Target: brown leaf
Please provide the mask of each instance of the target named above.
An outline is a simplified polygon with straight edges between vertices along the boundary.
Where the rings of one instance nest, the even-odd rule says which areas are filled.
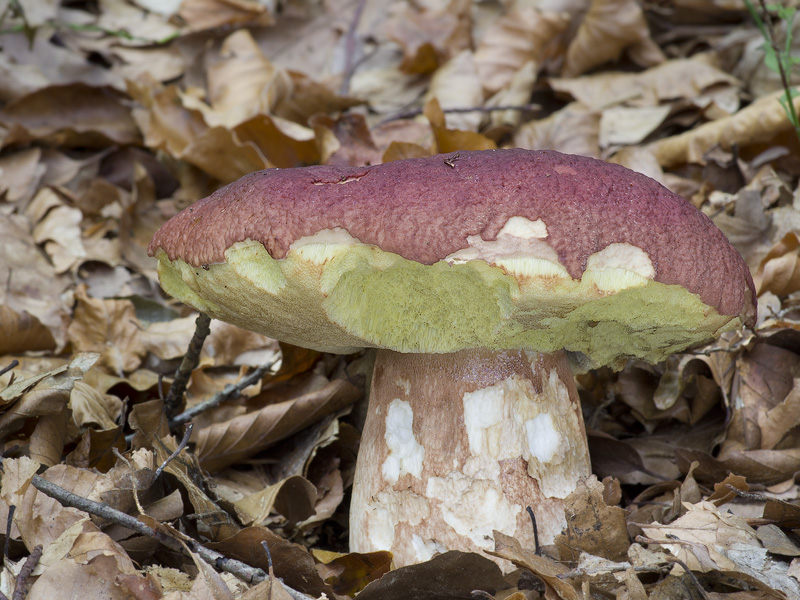
[[[722,482],[714,484],[714,492],[706,499],[710,502],[714,503],[715,506],[719,507],[737,497],[736,493],[727,486],[732,486],[738,490],[745,492],[749,491],[749,488],[744,477],[730,474]]]
[[[661,541],[665,547],[686,564],[689,569],[702,572],[722,571],[762,590],[774,591],[777,598],[800,596],[800,584],[786,576],[787,565],[767,560],[766,551],[761,545],[754,530],[742,518],[732,514],[720,512],[714,505],[707,501],[694,505],[687,505],[690,511],[669,525],[654,524],[642,527],[647,536]]]
[[[553,12],[545,12],[534,6],[515,3],[507,14],[492,22],[480,42],[475,52],[475,61],[483,87],[492,94],[509,85],[516,73],[531,61],[538,68],[562,51],[564,42],[562,35],[569,25],[569,19],[565,14]]]
[[[635,448],[623,440],[619,440],[598,430],[587,429],[587,435],[594,471],[601,477],[613,476],[619,478],[626,483],[640,483],[644,481],[644,477],[656,478],[656,474],[649,472],[643,461],[641,456]]]
[[[424,107],[424,113],[430,122],[436,144],[436,153],[448,153],[463,150],[479,150],[496,149],[496,142],[478,133],[471,131],[452,130],[447,128],[444,114],[436,98],[431,98]]]
[[[209,66],[207,73],[209,99],[218,119],[214,124],[221,124],[231,128],[259,114],[269,114],[277,103],[290,93],[291,83],[287,74],[282,70],[277,68],[263,53],[247,29],[240,29],[230,35],[223,41],[219,58]]]
[[[308,128],[285,120],[277,116],[258,115],[233,128],[234,140],[246,148],[254,148],[266,158],[267,164],[282,168],[299,167],[320,162],[321,155],[319,146],[312,130]]]
[[[463,0],[451,0],[447,3],[433,8],[419,8],[414,5],[408,5],[386,25],[386,34],[403,48],[403,61],[400,67],[406,73],[419,74],[430,73],[452,56],[470,45],[470,3]]]
[[[40,148],[28,148],[17,152],[9,152],[0,157],[0,170],[3,176],[0,186],[0,193],[4,194],[6,202],[14,203],[23,200],[27,203],[34,194],[47,167],[41,164],[42,152]]]
[[[737,395],[734,399],[726,439],[722,445],[718,455],[721,460],[726,460],[732,451],[760,449],[764,447],[760,422],[768,419],[767,415],[787,399],[794,386],[793,373],[800,372],[800,355],[769,343],[757,343],[738,361],[737,382],[736,388]],[[781,426],[769,432],[770,441],[780,434]],[[795,403],[791,401],[789,406],[779,410],[790,410]]]
[[[114,374],[120,375],[138,368],[145,350],[141,335],[141,325],[138,320],[132,302],[128,300],[107,300],[88,297],[85,285],[79,285],[75,293],[77,304],[74,313],[74,318],[68,329],[69,339],[77,350],[87,352],[98,352],[101,356],[101,363]]]
[[[452,600],[474,597],[473,590],[480,590],[490,594],[509,587],[503,578],[500,568],[488,558],[472,553],[449,551],[434,557],[426,562],[401,568],[390,572],[378,580],[371,583],[357,596],[363,600],[427,600],[433,598],[440,600]]]
[[[513,137],[513,142],[516,147],[532,149],[550,149],[562,152],[596,157],[600,157],[599,140],[599,114],[588,109],[580,103],[572,103],[543,119],[529,121],[518,128]]]
[[[56,274],[54,267],[39,250],[29,232],[31,227],[27,218],[12,213],[7,217],[0,218],[0,279],[6,283],[0,289],[0,304],[4,305],[21,315],[26,312],[36,317],[51,333],[59,348],[65,343],[66,333],[66,324],[69,307],[63,293],[68,284],[68,278]]]
[[[430,156],[431,152],[418,144],[406,142],[392,142],[383,154],[382,162],[389,162],[397,160],[403,160],[409,158],[420,158]]]
[[[649,145],[649,149],[653,152],[662,166],[671,167],[687,163],[703,163],[703,157],[715,144],[727,151],[736,146],[745,146],[774,140],[780,133],[791,130],[791,125],[779,101],[783,94],[782,90],[759,99],[729,117],[724,117],[697,127],[683,133],[662,139]],[[794,99],[795,107],[800,110],[800,97]]]
[[[793,232],[785,235],[778,243],[773,246],[762,260],[754,276],[757,291],[759,295],[768,291],[780,296],[784,296],[796,291],[800,290],[800,237]]]
[[[580,600],[577,591],[569,582],[558,577],[568,570],[565,566],[544,555],[538,555],[529,550],[523,549],[517,540],[498,532],[494,532],[495,540],[495,551],[490,554],[510,561],[517,566],[529,570],[543,581],[545,585],[545,600]]]
[[[19,134],[22,139],[41,140],[68,146],[103,147],[113,143],[124,144],[136,144],[140,142],[139,132],[120,94],[107,88],[98,88],[78,83],[69,85],[47,87],[32,93],[6,105],[0,112],[0,122],[21,128],[24,134]]]
[[[624,509],[616,506],[607,506],[603,498],[604,485],[595,478],[589,478],[580,483],[576,488],[565,500],[566,530],[555,538],[555,543],[563,561],[576,561],[581,551],[615,561],[625,560],[630,543]]]
[[[764,546],[769,552],[783,556],[795,557],[800,556],[800,548],[790,540],[786,534],[778,527],[772,524],[767,524],[757,528],[756,533],[758,538]]]
[[[3,481],[3,496],[8,502],[16,504],[15,522],[19,530],[21,539],[30,550],[40,543],[47,551],[48,546],[53,543],[72,527],[82,522],[86,526],[96,530],[95,526],[89,522],[86,514],[76,509],[63,507],[58,501],[43,494],[31,485],[33,473],[20,469],[15,470],[14,475],[8,486]],[[79,495],[87,496],[103,476],[98,474],[60,464],[51,467],[43,474],[44,478]],[[69,542],[63,553],[71,548],[73,542]],[[77,533],[83,530],[83,526],[79,525]],[[17,502],[12,502],[13,497],[17,495]],[[24,467],[27,463],[22,463],[19,467]]]
[[[90,564],[82,564],[72,558],[65,558],[47,568],[36,580],[29,590],[27,598],[31,600],[49,600],[53,598],[102,598],[110,600],[127,600],[131,598],[129,589],[117,585],[116,580],[118,576],[122,574],[116,567],[112,558],[100,556]]]
[[[354,114],[340,116],[336,119],[323,115],[316,115],[310,119],[310,123],[314,128],[316,135],[322,146],[321,161],[325,164],[341,166],[361,166],[375,164],[381,162],[381,154],[371,137],[367,123],[362,115]]]
[[[132,409],[129,418],[130,425],[136,432],[133,441],[133,447],[152,447],[152,440],[163,438],[169,435],[169,429],[165,414],[162,400],[158,399],[136,404]]]
[[[295,524],[306,519],[314,514],[314,506],[317,499],[316,487],[302,476],[292,476],[253,494],[249,495],[234,503],[237,509],[249,518],[243,524],[261,524],[274,509],[281,513],[290,523]]]
[[[192,439],[203,468],[212,471],[240,461],[295,433],[326,415],[335,412],[356,401],[360,395],[360,391],[353,385],[341,380],[336,380],[331,382],[322,389],[295,399],[267,406],[257,411],[239,416],[225,422],[213,424],[194,433]]]
[[[6,305],[0,305],[0,355],[18,353],[29,351],[54,350],[56,345],[51,331],[42,324],[37,318],[26,311],[17,312]]]
[[[763,514],[763,518],[772,521],[778,526],[786,528],[800,528],[800,507],[794,504],[773,498],[768,498],[765,504]]]
[[[64,446],[68,439],[67,430],[69,414],[63,409],[56,413],[39,417],[30,438],[28,453],[32,459],[48,467],[60,463],[62,459]]]
[[[735,85],[737,80],[714,64],[705,55],[691,58],[671,60],[637,73],[605,72],[573,78],[554,78],[549,80],[549,84],[557,92],[569,94],[584,105],[598,111],[621,104],[633,103],[637,106],[656,106],[677,98],[693,99],[705,91],[716,86]]]
[[[115,428],[100,431],[90,428],[84,433],[74,450],[65,457],[66,464],[71,466],[88,469],[96,469],[101,472],[106,472],[116,464],[117,458],[113,452],[113,448],[120,452],[126,450],[125,436],[120,426]]]
[[[386,551],[374,552],[365,554],[353,553],[338,555],[328,552],[321,551],[314,553],[315,557],[323,563],[317,566],[325,582],[333,587],[334,591],[338,594],[353,596],[362,590],[369,583],[380,578],[391,570],[392,554]]]
[[[649,28],[640,5],[632,0],[592,0],[589,10],[582,19],[577,33],[567,49],[563,71],[564,77],[572,77],[587,71],[606,62],[617,60],[627,47],[637,45],[654,46],[649,36]],[[656,59],[664,57],[659,57],[660,52],[656,47]]]
[[[79,209],[67,206],[61,197],[47,187],[37,193],[25,212],[30,216],[39,211],[39,218],[32,218],[34,225],[32,233],[35,242],[43,246],[50,257],[57,273],[62,273],[68,270],[86,258],[87,254],[83,244],[82,233],[80,226],[83,216]]]
[[[472,52],[468,50],[464,50],[450,59],[436,71],[431,80],[426,99],[436,98],[442,110],[470,108],[483,106],[484,96]],[[477,132],[484,117],[479,111],[472,112],[452,112],[444,114],[447,129],[453,130]]]
[[[88,369],[94,364],[98,357],[92,353],[84,353],[74,357],[71,363],[45,373],[15,382],[0,392],[0,400],[7,404],[11,404],[0,417],[0,439],[17,428],[24,419],[55,415],[65,412],[70,394],[76,381],[82,378]]]
[[[179,11],[180,16],[192,30],[197,31],[222,27],[228,27],[248,23],[252,26],[259,25],[268,25],[272,23],[272,18],[265,6],[251,0],[184,0]]]
[[[195,523],[204,536],[213,540],[220,540],[225,539],[237,533],[241,528],[226,511],[221,509],[217,503],[210,498],[200,483],[204,479],[197,457],[194,453],[183,451],[180,455],[168,463],[164,471],[176,477],[180,485],[185,491],[197,517]],[[164,464],[167,459],[177,448],[177,442],[173,436],[167,436],[155,441],[153,445],[156,463]]]
[[[324,593],[332,597],[333,589],[323,582],[317,572],[314,560],[302,546],[285,540],[264,527],[249,527],[221,542],[207,544],[210,548],[228,556],[242,561],[249,565],[268,571],[268,558],[261,545],[262,541],[267,543],[273,563],[275,575],[283,579],[288,586],[298,591],[317,597]]]

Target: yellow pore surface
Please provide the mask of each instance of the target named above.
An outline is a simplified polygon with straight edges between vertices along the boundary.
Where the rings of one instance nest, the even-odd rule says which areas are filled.
[[[655,283],[649,259],[640,249],[617,243],[590,257],[582,279],[574,280],[549,252],[539,252],[539,257],[511,256],[444,261],[426,266],[358,242],[333,239],[294,246],[284,259],[274,260],[260,242],[239,242],[226,251],[226,262],[196,268],[180,260],[170,261],[162,250],[158,252],[160,282],[167,293],[211,316],[296,345],[345,354],[362,347],[385,348],[403,352],[445,353],[467,348],[522,349],[549,352],[564,348],[587,355],[593,365],[613,364],[629,356],[657,362],[672,353],[741,326],[740,318],[722,315],[680,286]]]

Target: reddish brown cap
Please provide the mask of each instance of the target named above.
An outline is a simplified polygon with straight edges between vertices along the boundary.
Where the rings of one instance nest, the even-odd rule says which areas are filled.
[[[623,167],[589,158],[552,152],[515,149],[477,152],[462,152],[359,168],[318,166],[296,169],[275,169],[252,173],[185,209],[158,231],[149,248],[151,256],[162,250],[162,262],[179,261],[197,267],[226,263],[227,250],[239,242],[259,242],[277,262],[287,258],[294,246],[320,241],[319,232],[345,232],[355,242],[426,266],[443,261],[459,264],[476,258],[515,276],[519,286],[526,287],[526,268],[518,265],[530,248],[534,257],[564,269],[573,280],[580,281],[595,256],[604,274],[629,269],[622,262],[630,252],[645,267],[630,267],[632,272],[663,286],[681,286],[718,314],[737,319],[738,324],[752,325],[755,317],[755,292],[749,269],[721,231],[698,209],[654,180]],[[536,298],[547,285],[537,265],[534,274],[539,280]],[[600,297],[616,291],[616,282],[609,290],[597,283]],[[381,345],[367,335],[365,345]]]

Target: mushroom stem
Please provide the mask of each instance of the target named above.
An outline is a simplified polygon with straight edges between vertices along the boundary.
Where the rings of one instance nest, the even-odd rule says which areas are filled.
[[[368,412],[355,477],[351,511],[350,536],[351,551],[391,550],[397,567],[420,562],[443,550],[477,551],[494,548],[493,530],[516,537],[525,547],[534,548],[534,533],[525,507],[531,506],[537,519],[540,543],[550,544],[565,524],[563,500],[591,470],[584,425],[574,378],[564,352],[544,354],[521,350],[497,351],[474,349],[448,354],[403,354],[381,349],[377,353]]]

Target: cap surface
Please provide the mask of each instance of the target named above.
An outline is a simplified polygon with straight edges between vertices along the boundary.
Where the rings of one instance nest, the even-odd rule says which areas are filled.
[[[159,230],[151,244],[166,291],[212,316],[297,344],[338,352],[369,345],[411,352],[450,352],[469,347],[514,348],[549,351],[564,347],[587,354],[596,365],[632,355],[652,361],[755,319],[755,294],[748,267],[720,231],[700,211],[653,180],[623,167],[584,157],[520,149],[455,153],[361,168],[317,167],[266,170],[248,175],[182,211]]]

